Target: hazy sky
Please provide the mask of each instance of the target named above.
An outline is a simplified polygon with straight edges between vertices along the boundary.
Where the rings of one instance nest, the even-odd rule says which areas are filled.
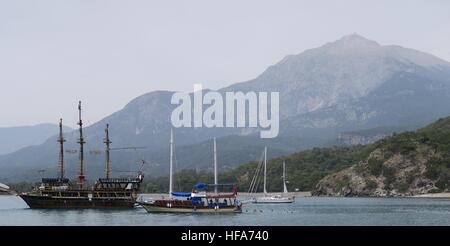
[[[0,127],[51,122],[57,123],[59,117],[63,117],[68,126],[74,127],[77,115],[76,105],[79,98],[85,103],[85,120],[90,124],[120,109],[133,98],[152,90],[192,90],[194,83],[203,83],[204,87],[216,89],[233,83],[252,79],[288,54],[296,54],[355,32],[383,44],[395,44],[428,52],[450,61],[450,1],[404,0],[292,1],[233,0],[215,1],[208,0],[172,1],[119,1],[69,0],[41,1],[0,0]]]

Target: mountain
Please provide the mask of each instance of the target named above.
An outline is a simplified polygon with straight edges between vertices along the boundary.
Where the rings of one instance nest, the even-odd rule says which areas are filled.
[[[232,168],[259,156],[263,144],[275,149],[273,157],[312,147],[334,145],[340,133],[345,132],[387,127],[398,130],[415,129],[450,113],[450,80],[450,64],[432,55],[398,46],[384,46],[356,34],[352,34],[317,48],[307,50],[297,55],[287,56],[252,80],[235,84],[217,91],[222,94],[231,91],[278,91],[280,95],[280,133],[277,138],[265,140],[259,138],[259,128],[187,128],[175,129],[178,169],[202,169],[210,167],[210,154],[211,138],[215,136],[224,148],[218,147],[224,167]],[[170,129],[170,115],[175,106],[170,103],[173,92],[167,91],[155,91],[143,95],[133,100],[120,110],[85,129],[86,148],[90,150],[101,150],[104,128],[108,122],[111,127],[111,136],[114,147],[145,146],[146,150],[134,151],[115,151],[113,155],[115,168],[122,171],[136,168],[136,160],[143,158],[147,160],[146,173],[156,176],[167,173],[168,151],[168,141]],[[56,139],[53,138],[38,146],[23,149],[0,157],[0,168],[5,171],[0,174],[0,178],[14,179],[28,177],[36,177],[37,170],[45,168],[50,169],[54,168],[57,155]],[[94,177],[103,174],[103,157],[99,155],[87,155],[87,172]],[[77,155],[67,155],[68,174],[74,175],[76,171]],[[67,149],[76,149],[76,132],[67,134]]]
[[[58,133],[58,125],[54,124],[39,124],[31,126],[7,127],[0,128],[0,155],[10,153],[18,150],[27,146],[35,145],[39,145],[43,143],[50,137]],[[64,126],[63,131],[67,132],[71,130],[69,127]]]
[[[227,89],[249,91],[256,90],[279,91],[281,100],[283,118],[301,115],[307,113],[338,106],[342,104],[346,105],[356,99],[362,99],[382,86],[398,79],[398,75],[406,73],[418,75],[420,79],[426,78],[427,80],[443,82],[449,84],[448,79],[450,64],[445,61],[428,54],[417,51],[396,46],[384,46],[360,36],[353,34],[318,48],[308,50],[300,54],[286,57],[278,63],[270,67],[256,79],[246,82],[233,85]],[[428,81],[423,81],[423,84],[428,84]]]
[[[377,142],[372,146],[372,150],[369,155],[361,160],[355,165],[324,177],[315,187],[313,194],[321,196],[408,196],[439,192],[448,192],[450,188],[450,116],[414,132],[405,132]]]

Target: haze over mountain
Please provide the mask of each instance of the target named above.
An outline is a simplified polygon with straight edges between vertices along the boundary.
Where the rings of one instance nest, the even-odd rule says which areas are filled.
[[[215,136],[219,137],[219,159],[222,167],[232,167],[244,162],[259,158],[262,146],[268,145],[272,157],[306,148],[334,144],[339,132],[383,127],[392,127],[398,129],[413,129],[450,114],[450,63],[428,54],[398,46],[382,46],[355,33],[317,48],[308,50],[300,54],[287,56],[279,62],[267,69],[257,78],[221,89],[221,94],[230,91],[280,91],[280,134],[278,138],[267,140],[259,139],[259,130],[254,128],[195,128],[176,129],[176,137],[178,168],[210,168],[212,161],[211,137]],[[113,153],[114,163],[117,169],[129,169],[138,158],[145,158],[149,163],[146,170],[149,175],[160,175],[167,171],[168,149],[168,141],[170,126],[169,117],[175,105],[169,104],[173,92],[165,91],[155,91],[143,95],[133,100],[121,110],[90,126],[85,131],[88,149],[101,149],[105,123],[111,124],[111,138],[115,147],[134,146],[144,146],[148,148],[140,152],[117,152]],[[0,167],[9,172],[2,172],[1,177],[12,179],[36,176],[35,171],[41,168],[53,168],[57,157],[56,139],[50,139],[42,145],[28,148],[0,157]],[[87,169],[92,178],[101,174],[103,167],[102,155],[87,156],[89,164]],[[76,155],[68,155],[68,175],[74,175],[77,166]],[[67,148],[76,149],[77,133],[72,133],[67,136]]]
[[[18,150],[24,147],[34,145],[38,145],[43,143],[49,138],[57,133],[58,129],[58,125],[54,124],[45,123],[32,126],[6,127],[0,128],[0,155],[10,153]],[[71,131],[71,128],[64,126],[63,131],[66,132]]]

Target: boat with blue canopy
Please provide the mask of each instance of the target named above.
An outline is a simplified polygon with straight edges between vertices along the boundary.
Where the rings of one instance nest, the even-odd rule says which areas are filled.
[[[149,213],[161,212],[182,213],[238,213],[242,212],[242,203],[237,200],[237,186],[234,184],[218,184],[217,179],[216,143],[214,138],[214,160],[215,180],[214,184],[209,184],[201,182],[194,185],[191,192],[172,192],[172,173],[173,143],[173,133],[171,130],[170,151],[170,167],[169,190],[169,198],[146,201],[140,201],[139,204]]]

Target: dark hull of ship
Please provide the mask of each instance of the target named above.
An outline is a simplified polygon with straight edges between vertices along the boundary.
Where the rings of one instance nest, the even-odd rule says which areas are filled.
[[[80,197],[53,197],[47,196],[25,195],[19,195],[27,204],[30,208],[53,209],[83,209],[90,208],[107,209],[105,208],[114,209],[127,209],[134,208],[135,204],[135,199],[125,198],[127,197],[120,198],[116,197],[114,198],[100,197],[96,198]]]
[[[211,207],[193,207],[189,208],[185,207],[171,207],[171,208],[152,205],[151,205],[146,204],[141,206],[150,213],[240,213],[243,211],[233,206],[217,208]]]
[[[152,213],[241,213],[242,211],[241,206],[231,205],[222,205],[218,206],[210,205],[205,205],[201,203],[192,203],[191,201],[175,200],[158,200],[151,202],[138,202],[147,212]]]
[[[141,203],[142,206],[147,212],[152,213],[241,213],[242,211],[241,209],[234,206],[219,207],[197,206],[199,207],[194,206],[190,207],[177,206],[169,207],[161,206],[150,204],[143,204]]]

